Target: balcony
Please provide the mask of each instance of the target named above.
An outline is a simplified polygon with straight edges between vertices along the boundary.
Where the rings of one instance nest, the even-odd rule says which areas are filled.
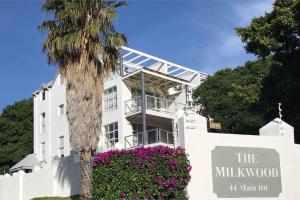
[[[172,116],[176,111],[180,109],[184,109],[185,105],[183,104],[177,103],[177,102],[149,95],[145,95],[145,104],[146,114],[158,115],[161,116],[162,114],[167,116],[167,118],[172,117]],[[125,114],[126,116],[130,116],[142,112],[142,97],[140,96],[135,98],[125,101]]]
[[[148,141],[144,145],[143,142],[144,136],[143,132],[142,132],[127,136],[124,139],[125,145],[125,149],[129,148],[133,148],[143,146],[151,146],[155,145],[174,146],[174,137],[172,132],[162,129],[157,128],[157,129],[148,130],[146,133],[147,135]]]

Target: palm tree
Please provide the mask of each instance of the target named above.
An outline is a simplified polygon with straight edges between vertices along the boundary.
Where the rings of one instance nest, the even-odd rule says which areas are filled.
[[[113,26],[113,22],[116,18],[116,8],[125,4],[125,1],[85,0],[46,0],[42,8],[44,12],[49,12],[52,19],[44,21],[38,28],[48,33],[43,45],[43,50],[47,55],[49,64],[54,64],[58,66],[59,73],[66,79],[67,92],[66,90],[67,103],[66,107],[70,133],[70,141],[72,148],[80,154],[80,171],[81,175],[80,188],[80,199],[90,199],[92,188],[92,173],[91,158],[92,152],[96,150],[101,132],[102,112],[102,98],[104,81],[109,73],[117,68],[119,59],[119,49],[126,41],[125,35],[117,32]]]

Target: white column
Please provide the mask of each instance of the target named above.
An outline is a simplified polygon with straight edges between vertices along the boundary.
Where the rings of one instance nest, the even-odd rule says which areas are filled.
[[[294,128],[285,122],[281,120],[278,118],[275,119],[259,129],[259,135],[262,136],[280,136],[284,138],[281,138],[290,142],[290,143],[294,143]]]

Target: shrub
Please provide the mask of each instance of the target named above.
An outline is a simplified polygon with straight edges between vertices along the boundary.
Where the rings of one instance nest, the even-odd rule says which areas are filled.
[[[183,149],[179,148],[174,149],[166,147],[158,146],[159,147],[140,148],[125,150],[113,150],[95,155],[93,162],[94,169],[93,174],[93,200],[106,199],[128,199],[132,200],[157,199],[161,200],[166,199],[187,199],[186,189],[185,189],[190,180],[190,173],[191,167]]]

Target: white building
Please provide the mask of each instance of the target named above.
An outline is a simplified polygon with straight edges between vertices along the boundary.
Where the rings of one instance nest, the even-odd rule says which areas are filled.
[[[121,148],[126,148],[139,146],[144,144],[149,145],[173,145],[176,143],[173,128],[174,118],[176,111],[192,106],[191,93],[192,89],[199,85],[207,76],[207,74],[190,69],[150,55],[125,47],[123,47],[121,64],[119,68],[115,73],[111,73],[106,81],[104,86],[102,134],[98,146],[98,151],[101,151],[116,147]],[[69,131],[66,113],[66,87],[63,79],[58,74],[53,81],[42,85],[37,91],[33,93],[34,103],[34,153],[37,157],[39,161],[44,161],[48,162],[56,156],[61,157],[70,155]]]
[[[104,151],[110,148],[129,148],[144,145],[162,145],[179,146],[185,148],[192,168],[191,173],[191,180],[186,188],[190,200],[206,199],[211,200],[227,199],[244,200],[293,200],[300,199],[300,192],[298,188],[300,161],[300,146],[294,143],[294,128],[279,119],[275,119],[259,130],[260,136],[211,133],[207,131],[207,119],[186,108],[191,107],[191,90],[202,82],[208,75],[125,47],[122,50],[123,56],[120,69],[106,80],[103,105],[103,131],[97,151]],[[58,74],[54,81],[43,85],[34,94],[34,154],[28,156],[10,169],[12,174],[0,175],[0,200],[29,200],[36,197],[57,196],[71,196],[79,193],[80,185],[80,169],[78,157],[71,153],[68,124],[66,113],[66,90],[64,81]],[[275,169],[278,173],[272,178],[265,176],[249,177],[245,174],[239,178],[222,175],[214,171],[226,166],[231,166],[227,173],[237,169],[249,171]],[[241,163],[240,155],[247,155]],[[248,160],[253,157],[257,158],[252,163]],[[252,189],[242,189],[249,185]]]

